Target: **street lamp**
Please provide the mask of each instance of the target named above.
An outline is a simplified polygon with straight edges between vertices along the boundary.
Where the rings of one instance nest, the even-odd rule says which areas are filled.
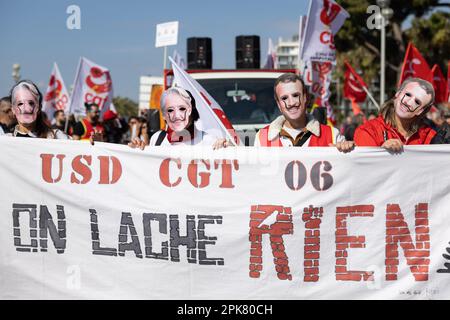
[[[12,71],[12,76],[16,84],[20,79],[20,68],[21,68],[20,64],[16,63],[15,64],[14,63],[12,67],[13,73]]]
[[[381,8],[381,12],[379,16],[380,25],[381,29],[381,50],[380,83],[380,106],[383,105],[385,97],[385,53],[386,31],[385,27],[388,25],[388,21],[393,15],[393,9],[389,8],[390,0],[377,0],[377,5]]]

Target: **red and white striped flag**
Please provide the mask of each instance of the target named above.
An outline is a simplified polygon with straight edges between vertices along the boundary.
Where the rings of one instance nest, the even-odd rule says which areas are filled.
[[[65,114],[68,114],[69,108],[69,94],[63,80],[56,62],[55,61],[51,74],[50,79],[45,95],[44,95],[42,111],[46,113],[49,121],[52,121],[54,117],[54,112],[58,110],[64,110]]]
[[[191,92],[196,102],[196,107],[199,113],[200,119],[196,122],[198,129],[206,132],[218,138],[225,138],[239,145],[239,139],[231,123],[226,116],[223,110],[220,106],[214,99],[200,84],[181,68],[177,64],[170,56],[169,59],[172,64],[174,75],[174,83],[182,88]]]

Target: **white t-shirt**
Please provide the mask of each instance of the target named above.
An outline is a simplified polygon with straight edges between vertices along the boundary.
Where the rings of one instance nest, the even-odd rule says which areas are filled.
[[[170,143],[166,134],[163,140],[159,146],[178,146],[182,145],[211,146],[219,139],[211,135],[206,132],[198,130],[194,125],[194,138],[191,140]],[[155,146],[158,139],[162,131],[161,130],[152,135],[150,141],[149,146]]]

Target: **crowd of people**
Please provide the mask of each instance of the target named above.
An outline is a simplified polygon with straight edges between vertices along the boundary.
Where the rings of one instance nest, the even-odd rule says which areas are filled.
[[[274,96],[281,115],[256,134],[254,146],[267,147],[334,147],[345,153],[353,150],[355,146],[379,146],[393,152],[400,152],[404,145],[433,144],[450,143],[450,112],[434,105],[435,92],[432,85],[427,81],[417,78],[410,78],[404,81],[394,96],[381,107],[378,115],[372,113],[367,117],[361,113],[352,117],[348,117],[339,129],[325,123],[307,111],[308,92],[303,80],[297,74],[285,73],[274,82]],[[130,116],[127,122],[115,112],[110,109],[102,114],[99,106],[93,103],[85,105],[86,116],[76,121],[72,114],[67,120],[64,111],[56,110],[51,124],[42,110],[42,94],[32,81],[22,80],[11,88],[9,96],[0,99],[0,135],[4,134],[15,137],[28,137],[54,139],[68,139],[89,141],[93,144],[97,141],[122,144],[127,144],[133,148],[140,148],[160,146],[195,145],[210,146],[214,149],[229,147],[235,145],[233,141],[199,130],[195,124],[200,118],[194,98],[189,91],[179,87],[172,87],[163,92],[161,99],[161,111],[167,127],[152,134],[147,118]]]

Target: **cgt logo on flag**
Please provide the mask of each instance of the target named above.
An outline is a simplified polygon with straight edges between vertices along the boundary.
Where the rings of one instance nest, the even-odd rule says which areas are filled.
[[[94,91],[98,94],[101,94],[106,93],[110,91],[112,86],[112,82],[110,74],[108,70],[103,70],[97,67],[93,67],[90,69],[90,73],[86,78],[86,84]]]
[[[400,86],[405,79],[412,77],[417,77],[433,83],[433,79],[432,72],[428,64],[417,48],[411,43],[409,43],[406,52],[403,63],[401,75],[399,81],[398,86]]]
[[[54,117],[54,112],[57,110],[64,110],[66,114],[69,101],[69,95],[66,88],[63,80],[56,63],[54,63],[53,69],[50,78],[48,86],[46,92],[44,96],[43,106],[42,110],[46,113],[47,117],[51,121]]]
[[[108,69],[93,62],[81,56],[74,87],[70,107],[70,113],[85,116],[85,104],[95,103],[100,107],[101,117],[108,110],[115,110],[112,102],[113,96],[113,86],[111,74]]]
[[[333,2],[331,4],[330,0],[323,0],[323,8],[320,15],[320,18],[322,22],[330,27],[331,27],[331,23],[335,20],[341,10],[341,7],[337,4]]]

